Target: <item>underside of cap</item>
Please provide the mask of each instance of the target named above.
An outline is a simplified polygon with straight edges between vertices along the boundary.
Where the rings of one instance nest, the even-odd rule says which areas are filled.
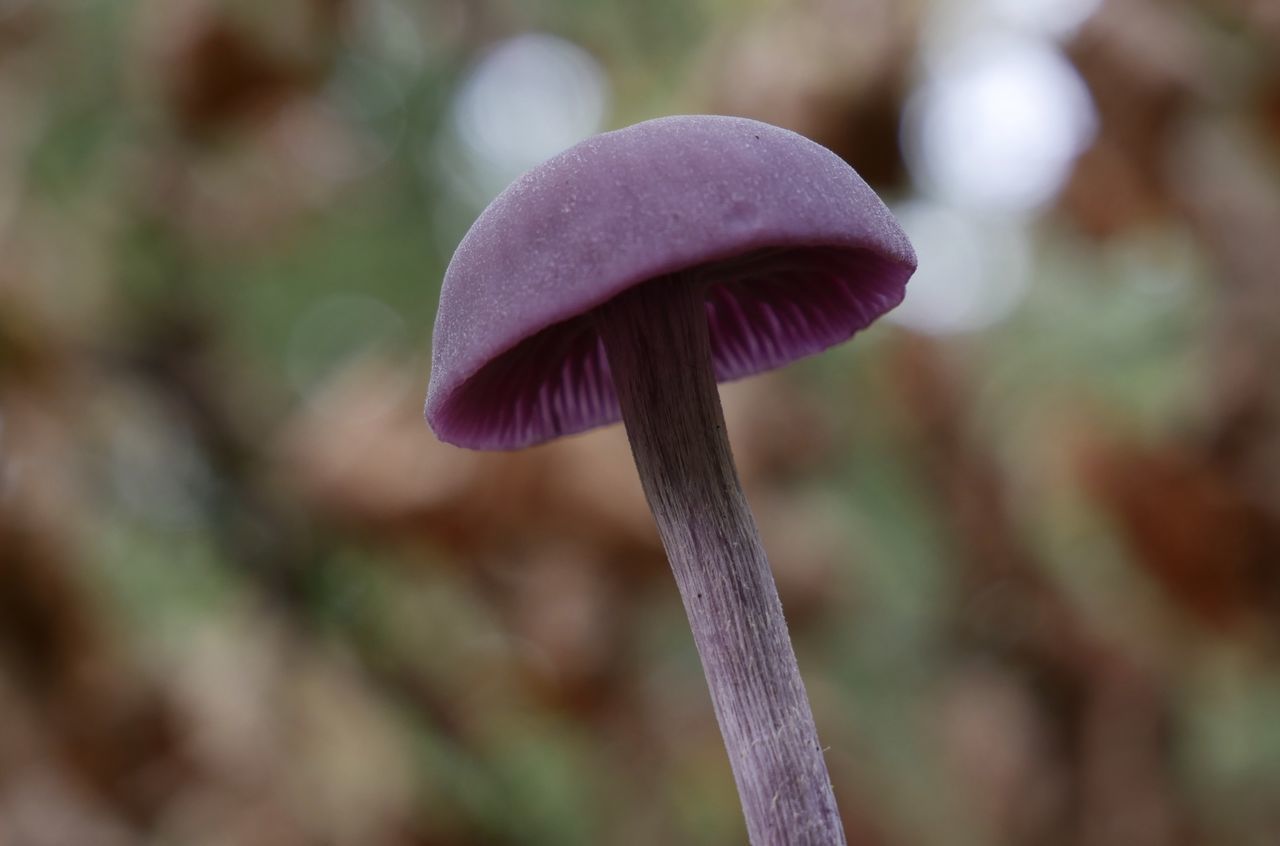
[[[697,285],[704,291],[715,375],[722,382],[770,369],[844,341],[901,301],[915,264],[914,252],[892,216],[854,171],[825,148],[785,130],[745,119],[701,116],[659,119],[590,139],[526,174],[491,204],[464,239],[447,271],[436,326],[426,417],[441,440],[477,449],[515,449],[616,421],[621,417],[605,354],[592,314],[596,307],[635,285]]]
[[[776,367],[842,342],[901,301],[904,290],[895,265],[870,252],[814,248],[760,252],[646,282],[655,285],[695,285],[703,288],[716,380],[729,381]],[[441,439],[475,449],[515,449],[618,421],[620,413],[603,344],[590,312],[545,328],[487,363],[430,417]]]

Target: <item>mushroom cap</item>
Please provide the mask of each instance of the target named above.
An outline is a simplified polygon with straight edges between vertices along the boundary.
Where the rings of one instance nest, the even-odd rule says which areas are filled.
[[[674,115],[589,138],[524,174],[486,208],[460,243],[446,271],[435,326],[426,418],[442,441],[477,449],[516,449],[619,420],[620,413],[604,349],[590,314],[597,306],[640,283],[703,285],[716,380],[730,380],[773,368],[844,341],[900,302],[917,261],[912,246],[891,213],[854,170],[829,150],[793,132],[746,118]]]

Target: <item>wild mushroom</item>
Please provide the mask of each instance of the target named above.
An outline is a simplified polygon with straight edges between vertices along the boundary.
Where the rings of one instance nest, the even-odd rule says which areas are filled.
[[[830,151],[790,131],[738,117],[680,116],[649,121],[591,138],[524,174],[485,210],[461,242],[446,272],[436,321],[426,417],[441,440],[472,449],[516,449],[623,419],[641,480],[684,602],[740,796],[752,844],[844,844],[844,837],[827,770],[769,566],[732,460],[715,384],[778,366],[844,341],[900,301],[916,262],[912,247],[888,210],[853,170]]]

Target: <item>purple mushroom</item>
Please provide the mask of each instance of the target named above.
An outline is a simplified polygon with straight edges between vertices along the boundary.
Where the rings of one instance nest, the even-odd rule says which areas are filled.
[[[843,844],[845,840],[828,773],[768,562],[731,456],[715,383],[773,368],[844,341],[901,301],[916,262],[912,247],[888,209],[851,168],[828,150],[790,131],[742,118],[679,116],[653,120],[586,140],[520,177],[483,212],[458,247],[445,275],[436,324],[426,417],[441,440],[475,449],[516,449],[623,419],[644,489],[683,599],[741,799],[752,844]]]

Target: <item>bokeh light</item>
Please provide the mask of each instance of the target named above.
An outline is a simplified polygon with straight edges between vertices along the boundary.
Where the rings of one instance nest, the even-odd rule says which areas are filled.
[[[1076,32],[1098,8],[1103,0],[980,0],[972,4],[979,12],[1003,23],[1056,38],[1064,38]]]
[[[1096,120],[1089,94],[1075,69],[1050,42],[1004,33],[971,37],[951,47],[929,64],[929,76],[909,102],[904,120],[904,150],[914,178],[928,192],[953,205],[1006,212],[1031,210],[1051,200],[1062,186],[1076,157],[1086,148],[1094,135]]]
[[[457,90],[449,110],[449,132],[443,165],[448,168],[462,167],[461,177],[475,199],[486,202],[524,171],[602,129],[609,102],[609,82],[600,64],[584,49],[560,37],[542,33],[520,35],[493,46],[470,70]]]
[[[1024,224],[1019,219],[974,215],[927,200],[918,200],[895,207],[895,212],[921,258],[920,267],[910,283],[905,301],[887,316],[892,322],[930,334],[969,332],[989,328],[1011,314],[1027,290],[1031,264],[1029,237]]]

